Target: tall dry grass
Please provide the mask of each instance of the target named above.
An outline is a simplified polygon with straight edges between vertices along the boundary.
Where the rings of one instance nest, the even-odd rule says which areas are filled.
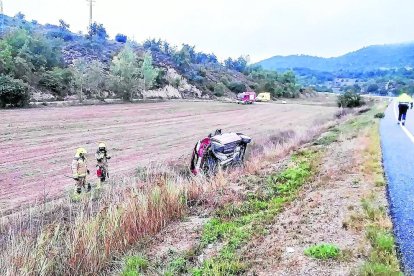
[[[224,190],[232,181],[245,175],[258,173],[265,163],[285,155],[302,144],[311,140],[329,125],[319,124],[309,131],[295,132],[290,131],[279,133],[262,141],[256,141],[262,146],[253,146],[245,166],[229,172],[221,172],[211,179],[188,177],[182,168],[171,169],[164,166],[153,166],[137,171],[138,177],[114,178],[100,195],[86,195],[78,202],[72,202],[69,197],[52,206],[41,205],[14,216],[10,220],[3,219],[0,225],[0,250],[0,275],[96,275],[108,269],[114,261],[141,240],[158,232],[170,222],[184,216],[191,206],[203,204],[213,206],[219,205]]]
[[[178,219],[185,215],[189,206],[203,204],[217,204],[213,193],[226,185],[226,179],[223,173],[219,173],[216,177],[208,180],[204,178],[188,178],[174,172],[154,166],[151,170],[147,170],[144,177],[112,180],[118,184],[110,186],[98,199],[91,196],[84,196],[80,202],[74,203],[69,201],[61,202],[58,206],[54,206],[55,213],[43,212],[38,207],[34,215],[31,210],[26,214],[13,217],[12,221],[3,220],[0,232],[4,235],[2,240],[0,258],[0,275],[95,275],[109,267],[114,258],[121,255],[145,237],[150,236],[158,232],[171,221]]]

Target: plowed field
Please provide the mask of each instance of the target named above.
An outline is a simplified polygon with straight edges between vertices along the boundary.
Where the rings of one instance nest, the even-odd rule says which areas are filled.
[[[326,121],[333,118],[336,108],[324,105],[280,104],[267,103],[244,106],[230,103],[206,102],[165,102],[163,103],[107,105],[57,108],[51,108],[0,110],[0,207],[2,212],[11,210],[20,206],[30,204],[45,196],[52,197],[59,196],[66,189],[74,185],[74,181],[66,177],[71,175],[70,165],[76,148],[82,146],[87,149],[92,182],[96,182],[94,154],[98,141],[105,141],[113,158],[110,161],[110,173],[115,174],[132,174],[138,165],[144,165],[151,161],[164,161],[177,158],[190,153],[196,141],[215,129],[220,128],[226,131],[241,131],[257,140],[280,130],[293,130],[312,128],[316,120]]]

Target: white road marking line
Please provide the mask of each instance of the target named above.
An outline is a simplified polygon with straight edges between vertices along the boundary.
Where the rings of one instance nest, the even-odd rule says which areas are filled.
[[[412,142],[414,143],[414,137],[406,127],[401,124],[400,125],[400,126],[405,133]],[[398,102],[394,101],[394,112],[396,120],[398,120],[397,103]]]

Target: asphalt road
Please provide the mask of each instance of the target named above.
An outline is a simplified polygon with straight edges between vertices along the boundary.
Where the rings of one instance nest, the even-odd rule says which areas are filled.
[[[390,212],[394,227],[394,232],[401,261],[405,275],[414,275],[414,110],[409,110],[405,127],[397,125],[397,118],[398,112],[396,109],[396,105],[393,101],[389,106],[385,114],[385,118],[381,122],[380,129],[383,159],[385,174],[388,184],[388,196],[390,207]]]

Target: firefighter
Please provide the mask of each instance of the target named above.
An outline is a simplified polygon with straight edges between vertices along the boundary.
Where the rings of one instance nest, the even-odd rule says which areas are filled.
[[[77,148],[75,156],[72,162],[72,166],[73,178],[76,182],[76,191],[79,195],[83,189],[81,188],[85,188],[86,183],[87,183],[87,189],[88,193],[91,189],[90,183],[86,182],[86,177],[90,172],[87,167],[87,161],[86,156],[85,156],[87,152],[86,149],[82,148]]]
[[[398,119],[398,124],[399,124],[402,122],[403,127],[405,125],[406,117],[407,112],[410,107],[413,108],[413,100],[408,94],[404,93],[400,95],[397,100],[398,102],[398,108],[399,112]]]
[[[104,181],[107,176],[109,177],[108,166],[108,161],[111,157],[107,151],[107,148],[105,143],[101,141],[98,145],[98,149],[95,155],[97,162],[98,177],[102,180]]]

